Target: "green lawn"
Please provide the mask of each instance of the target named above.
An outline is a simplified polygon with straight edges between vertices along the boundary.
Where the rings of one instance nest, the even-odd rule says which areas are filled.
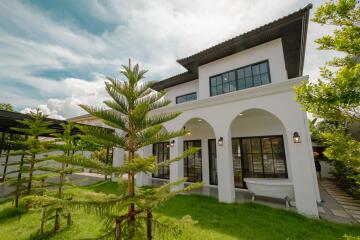
[[[160,216],[164,216],[172,218],[179,218],[185,215],[191,215],[194,220],[198,221],[197,225],[189,226],[183,231],[182,239],[199,239],[203,240],[214,239],[309,239],[342,239],[343,234],[354,235],[360,235],[360,226],[339,224],[331,223],[326,221],[309,219],[293,212],[278,209],[274,209],[261,205],[251,203],[239,204],[219,204],[216,199],[204,196],[190,195],[180,195],[175,197],[155,211]],[[39,219],[40,215],[38,211],[31,210],[23,214],[19,218],[9,202],[0,205],[0,239],[28,239],[31,233],[34,237],[39,227]],[[87,214],[82,211],[78,210],[73,212],[74,223],[72,227],[63,229],[61,232],[50,238],[52,239],[76,239],[93,238],[100,233],[101,225],[95,216]],[[113,183],[108,182],[96,184],[86,188],[86,190],[100,192],[113,193],[117,186]]]

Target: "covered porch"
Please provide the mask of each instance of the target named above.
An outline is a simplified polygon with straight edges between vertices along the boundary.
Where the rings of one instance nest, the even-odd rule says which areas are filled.
[[[234,198],[232,202],[240,202],[252,200],[255,194],[256,200],[269,205],[279,207],[285,207],[285,202],[283,198],[269,197],[265,195],[257,194],[248,189],[246,179],[274,179],[288,181],[291,176],[291,168],[289,163],[287,163],[287,145],[285,140],[284,142],[285,131],[279,119],[267,111],[259,109],[249,109],[237,114],[231,122],[229,129],[231,141],[230,147],[232,172],[226,172],[226,177],[233,177],[234,191],[233,190]],[[189,132],[186,136],[167,142],[157,143],[152,146],[151,153],[157,156],[157,161],[161,162],[175,156],[190,147],[202,147],[199,152],[168,168],[160,168],[156,173],[151,176],[153,185],[158,185],[167,180],[176,179],[172,173],[177,171],[179,175],[177,178],[186,177],[189,183],[194,182],[203,182],[204,186],[202,189],[194,190],[194,192],[215,197],[221,201],[223,197],[219,188],[219,175],[218,170],[221,166],[222,162],[220,158],[218,161],[218,151],[225,147],[224,138],[216,137],[215,132],[210,124],[206,119],[195,117],[186,121],[182,127]],[[231,190],[229,186],[226,190]]]

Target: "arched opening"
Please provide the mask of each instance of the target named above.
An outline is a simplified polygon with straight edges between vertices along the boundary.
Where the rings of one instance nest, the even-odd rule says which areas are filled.
[[[232,153],[233,159],[234,181],[236,188],[247,188],[243,178],[288,178],[288,172],[286,158],[285,129],[281,121],[276,116],[269,112],[261,109],[249,109],[238,114],[232,122],[230,128],[232,139]]]
[[[201,150],[194,154],[184,159],[184,177],[187,177],[189,182],[195,182],[204,181],[206,184],[217,185],[217,179],[216,156],[216,143],[215,134],[212,127],[208,122],[203,119],[199,118],[192,118],[186,122],[183,127],[190,133],[183,137],[184,143],[184,150],[185,150],[191,147],[201,147]]]

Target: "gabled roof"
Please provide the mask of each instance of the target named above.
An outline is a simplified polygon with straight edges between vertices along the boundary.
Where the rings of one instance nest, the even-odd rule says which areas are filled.
[[[155,83],[153,87],[154,90],[161,90],[173,86],[197,79],[198,77],[198,67],[211,62],[253,47],[273,40],[278,38],[282,39],[285,62],[288,78],[294,78],[302,75],[308,22],[309,15],[309,11],[312,7],[312,4],[308,4],[307,6],[291,14],[233,38],[185,58],[176,61],[185,67],[188,71]]]

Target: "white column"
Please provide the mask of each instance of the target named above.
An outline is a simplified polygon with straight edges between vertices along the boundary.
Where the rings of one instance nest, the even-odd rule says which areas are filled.
[[[321,202],[321,198],[319,189],[318,185],[318,181],[315,167],[315,163],[313,153],[313,151],[311,137],[307,116],[305,112],[303,112],[303,115],[306,132],[305,130],[305,137],[307,141],[309,151],[308,152],[310,161],[313,162],[312,173],[315,187],[317,202]]]
[[[202,165],[202,178],[205,185],[209,185],[210,184],[209,173],[209,155],[208,148],[209,150],[208,143],[208,139],[204,138],[202,138],[201,141]]]
[[[184,176],[184,160],[180,160],[180,161],[175,162],[170,165],[170,182],[175,182],[180,180],[185,177]],[[183,153],[184,149],[183,141],[183,137],[179,137],[173,139],[175,142],[173,147],[170,146],[170,159],[177,157]],[[183,188],[185,184],[181,184],[177,186],[172,188],[173,191],[179,190]]]
[[[151,184],[151,173],[148,173],[142,172],[137,174],[136,174],[135,178],[136,182],[136,186],[140,187],[143,186],[150,186]],[[142,157],[148,157],[152,155],[152,145],[148,145],[139,150],[139,155]]]
[[[223,131],[219,131],[216,135],[217,153],[217,157],[218,191],[218,198],[220,202],[224,202],[229,203],[235,202],[235,193],[234,178],[233,171],[232,148],[232,144],[231,137],[230,133],[223,128]],[[220,146],[218,141],[221,136],[223,139],[223,144]]]
[[[113,160],[112,164],[114,167],[118,167],[124,164],[124,159],[125,151],[123,149],[119,148],[114,148],[113,155]],[[117,181],[117,176],[114,174],[112,174],[111,180],[115,182]]]
[[[290,122],[286,124],[288,145],[289,149],[289,159],[291,162],[291,168],[293,179],[294,189],[295,195],[296,207],[299,212],[309,216],[318,217],[317,200],[317,193],[318,189],[317,182],[314,178],[313,174],[314,162],[312,155],[312,148],[309,144],[307,135],[308,133],[302,117],[299,118]],[[301,139],[301,143],[294,143],[293,138],[294,132],[298,132]]]

